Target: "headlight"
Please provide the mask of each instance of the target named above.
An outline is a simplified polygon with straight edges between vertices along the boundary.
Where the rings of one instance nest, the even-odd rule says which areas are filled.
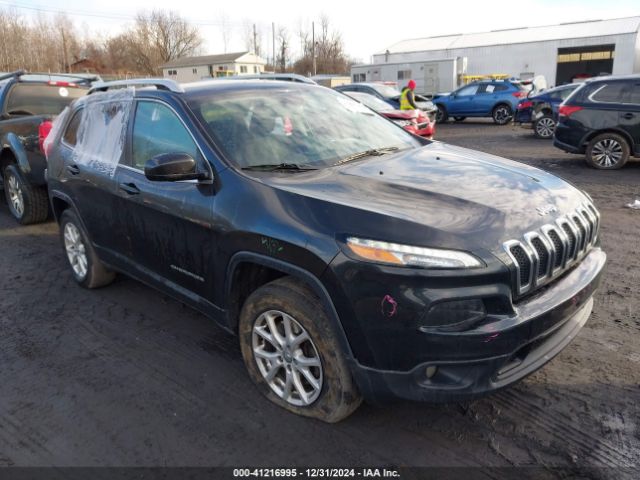
[[[414,266],[428,268],[443,268],[447,269],[470,268],[483,267],[483,262],[472,255],[464,252],[449,250],[418,247],[350,237],[346,240],[348,248],[356,255],[361,258],[383,264],[406,266]]]

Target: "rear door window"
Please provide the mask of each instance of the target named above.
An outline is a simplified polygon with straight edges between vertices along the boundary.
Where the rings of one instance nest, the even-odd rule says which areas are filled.
[[[550,98],[555,100],[562,101],[567,99],[575,89],[576,88],[563,88],[549,93]]]
[[[591,92],[587,98],[593,102],[608,103],[623,103],[624,95],[627,88],[628,84],[624,82],[615,82],[611,83],[597,85],[593,87]]]

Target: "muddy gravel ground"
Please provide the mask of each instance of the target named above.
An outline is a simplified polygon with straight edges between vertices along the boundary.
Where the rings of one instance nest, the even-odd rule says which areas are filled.
[[[589,192],[602,213],[602,243],[610,258],[605,279],[595,299],[595,312],[578,337],[546,367],[507,391],[474,402],[445,405],[430,405],[402,402],[385,407],[363,405],[352,417],[334,426],[289,415],[258,395],[245,372],[237,341],[206,318],[170,298],[122,275],[109,287],[89,292],[76,286],[65,263],[55,223],[18,228],[10,218],[5,202],[0,202],[0,466],[326,466],[371,465],[480,467],[488,478],[501,478],[491,467],[539,466],[535,476],[554,475],[552,467],[597,467],[619,479],[619,467],[640,467],[640,298],[638,291],[640,256],[640,212],[623,206],[640,196],[640,161],[618,172],[601,172],[587,168],[581,157],[565,154],[523,128],[468,121],[438,126],[438,139],[518,160],[555,173]]]

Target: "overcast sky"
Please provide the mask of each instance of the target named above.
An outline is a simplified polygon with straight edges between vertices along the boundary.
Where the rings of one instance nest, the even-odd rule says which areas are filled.
[[[0,7],[15,6],[26,16],[34,14],[37,10],[49,12],[59,10],[68,14],[82,30],[91,34],[98,32],[104,35],[116,33],[131,22],[137,11],[152,8],[172,9],[199,26],[205,41],[204,54],[224,52],[220,22],[226,17],[231,36],[227,51],[244,51],[246,25],[255,22],[271,54],[271,22],[287,27],[294,52],[299,44],[297,33],[302,25],[310,30],[312,21],[324,13],[330,18],[333,26],[341,32],[348,54],[361,61],[368,62],[372,55],[403,39],[449,34],[487,31],[497,29],[553,24],[576,21],[640,15],[640,0],[524,0],[508,2],[497,2],[489,0],[419,1],[377,1],[329,0],[309,2],[286,0],[275,1],[257,0],[226,1],[180,0],[156,0],[149,2],[134,0],[0,0]]]

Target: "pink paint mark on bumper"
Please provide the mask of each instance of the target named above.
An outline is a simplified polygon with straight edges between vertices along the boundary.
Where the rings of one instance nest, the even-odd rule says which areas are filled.
[[[397,314],[397,309],[398,305],[394,298],[389,295],[385,295],[381,303],[381,310],[383,315],[387,317],[392,317]]]

